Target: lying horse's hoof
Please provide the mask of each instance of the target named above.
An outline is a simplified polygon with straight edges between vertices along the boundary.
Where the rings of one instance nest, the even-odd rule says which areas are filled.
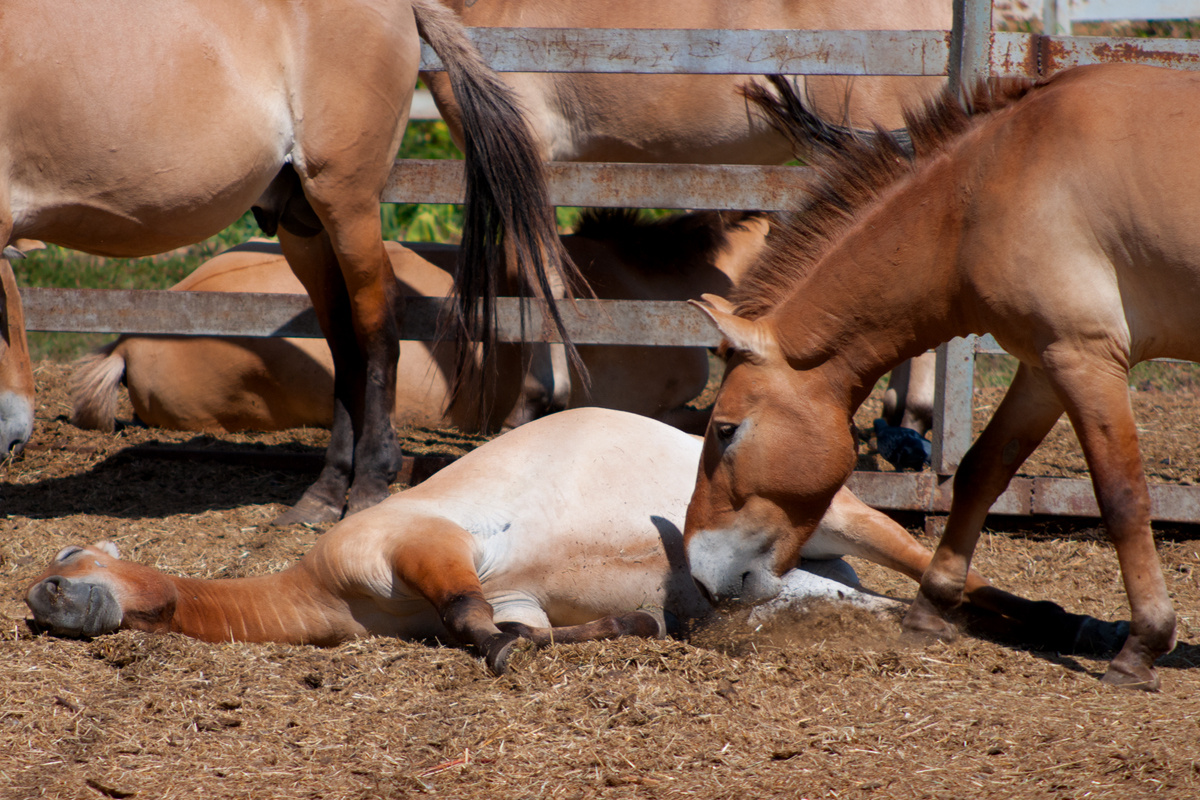
[[[492,673],[497,676],[501,676],[507,672],[510,658],[517,648],[517,644],[522,641],[522,637],[515,633],[503,632],[489,637],[480,648],[485,662]]]
[[[1124,645],[1130,630],[1129,621],[1108,622],[1084,615],[1075,636],[1070,653],[1084,655],[1101,655],[1119,651]]]
[[[660,618],[649,612],[643,611],[635,611],[615,617],[621,636],[632,636],[656,639],[665,637],[667,633],[665,620]]]

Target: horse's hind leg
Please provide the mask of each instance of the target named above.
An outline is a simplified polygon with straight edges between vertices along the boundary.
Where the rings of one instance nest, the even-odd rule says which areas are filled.
[[[1123,648],[1112,661],[1102,679],[1109,684],[1157,691],[1160,681],[1153,667],[1155,660],[1175,647],[1175,613],[1166,588],[1152,534],[1149,493],[1143,470],[1134,416],[1130,405],[1126,371],[1110,361],[1087,361],[1085,357],[1071,352],[1057,362],[1054,374],[1092,475],[1096,497],[1106,527],[1115,546],[1131,611],[1130,634]]]
[[[936,356],[930,352],[907,360],[892,370],[883,402],[883,416],[889,425],[910,428],[924,435],[932,426]]]
[[[449,520],[435,517],[407,521],[405,535],[395,546],[390,556],[394,576],[412,591],[424,597],[434,607],[447,631],[457,642],[475,649],[483,658],[491,671],[498,675],[506,672],[508,660],[519,637],[516,633],[503,631],[495,624],[493,607],[485,598],[474,560],[474,539],[466,530]]]
[[[1021,364],[1004,398],[984,431],[965,456],[954,477],[954,495],[946,529],[921,580],[921,587],[904,620],[904,628],[945,637],[954,631],[944,616],[961,604],[966,589],[968,599],[986,608],[1007,614],[1024,613],[1007,601],[1014,596],[991,589],[982,579],[971,575],[970,562],[987,514],[992,504],[1005,489],[1018,468],[1044,438],[1064,410],[1044,374]]]

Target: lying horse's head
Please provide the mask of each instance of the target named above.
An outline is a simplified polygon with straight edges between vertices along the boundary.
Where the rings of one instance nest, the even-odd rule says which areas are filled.
[[[706,433],[696,486],[687,513],[684,538],[692,575],[709,600],[754,603],[776,595],[782,575],[799,563],[800,552],[854,466],[855,452],[846,401],[837,388],[820,370],[802,370],[790,363],[770,322],[736,317],[730,304],[721,298],[705,294],[705,303],[696,303],[722,331],[727,359],[726,370]]]
[[[34,383],[25,329],[25,322],[20,295],[6,249],[4,257],[0,259],[0,368],[0,458],[10,453],[15,455],[23,449],[32,432],[34,413]]]
[[[121,560],[117,547],[111,542],[104,541],[86,547],[69,546],[59,552],[46,570],[26,591],[26,602],[40,628],[56,635],[75,638],[91,637],[124,628],[165,631],[174,609],[176,596],[174,586],[153,569],[131,562]]]

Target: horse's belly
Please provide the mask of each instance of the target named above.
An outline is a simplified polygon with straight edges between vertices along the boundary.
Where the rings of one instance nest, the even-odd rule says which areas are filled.
[[[8,85],[0,89],[0,133],[4,141],[4,176],[15,236],[41,239],[104,255],[144,255],[187,244],[217,232],[247,210],[278,171],[291,146],[292,128],[287,96],[286,31],[269,38],[209,17],[223,10],[263,18],[240,21],[242,25],[276,24],[275,16],[250,4],[165,4],[148,15],[140,4],[76,4],[68,14],[21,3],[26,29],[17,30],[18,10],[6,10],[0,29],[15,46],[0,58],[0,75]]]

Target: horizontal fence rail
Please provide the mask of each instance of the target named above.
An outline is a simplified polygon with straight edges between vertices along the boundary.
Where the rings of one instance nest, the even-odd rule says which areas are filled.
[[[804,167],[775,166],[638,164],[616,163],[574,163],[552,162],[547,167],[551,203],[559,206],[640,207],[782,211],[796,208],[812,178],[812,170]],[[395,162],[383,196],[384,202],[459,203],[463,201],[463,161],[400,159]]]
[[[468,28],[471,39],[492,68],[500,72],[532,72],[696,74],[927,75],[947,75],[950,31],[703,30],[691,29],[615,29],[503,28]],[[442,69],[441,61],[427,44],[422,43],[421,70],[434,71]]]
[[[307,295],[129,290],[28,289],[23,292],[27,330],[155,335],[318,338],[323,337]],[[717,347],[721,338],[703,315],[683,302],[667,301],[578,300],[559,307],[573,342],[580,344]],[[499,341],[562,341],[553,326],[548,324],[535,301],[499,297],[497,301],[497,329]],[[439,319],[450,302],[442,298],[406,298],[399,314],[402,339],[428,341],[439,339]]]
[[[470,36],[493,68],[501,72],[539,72],[764,75],[768,74],[945,76],[949,73],[950,31],[830,31],[469,28]],[[1133,61],[1158,66],[1187,69],[1200,69],[1200,40],[1122,37],[1073,37],[996,31],[990,33],[992,75],[1041,77],[1067,68],[1089,64]],[[428,46],[423,43],[421,69],[439,71],[442,63]]]

